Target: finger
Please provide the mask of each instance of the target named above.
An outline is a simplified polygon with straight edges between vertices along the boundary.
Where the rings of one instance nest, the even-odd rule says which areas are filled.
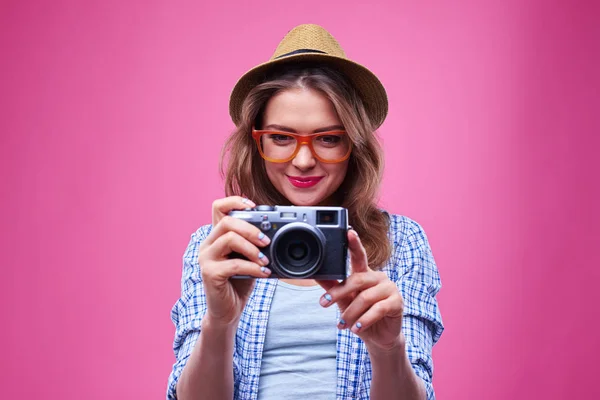
[[[379,302],[395,294],[395,289],[390,290],[389,286],[384,283],[372,287],[357,294],[350,304],[345,309],[340,318],[338,325],[341,329],[353,326],[357,320],[371,308]]]
[[[225,198],[215,200],[212,205],[213,225],[216,225],[223,216],[227,215],[230,211],[235,210],[243,210],[250,207],[254,207],[257,205],[250,200],[240,196],[230,196]]]
[[[375,304],[363,314],[352,324],[349,323],[345,326],[351,326],[351,331],[357,334],[366,330],[374,324],[385,317],[402,318],[402,312],[403,310],[402,301],[397,298],[400,296],[392,296]]]
[[[229,231],[216,239],[212,245],[207,248],[205,257],[210,260],[221,260],[226,259],[229,254],[233,252],[238,253],[251,261],[264,266],[269,263],[267,256],[260,251],[255,245],[234,231]]]
[[[228,259],[215,263],[214,268],[211,268],[209,275],[214,279],[223,282],[234,276],[249,276],[257,278],[266,278],[272,273],[268,268],[250,261],[242,259]]]
[[[271,242],[270,238],[263,233],[259,228],[246,221],[226,215],[219,222],[211,231],[205,242],[208,245],[212,244],[217,239],[221,236],[230,231],[234,231],[244,238],[257,246],[262,247],[266,246]]]
[[[317,283],[324,289],[326,293],[320,298],[320,304],[324,307],[330,305],[331,297],[327,292],[332,288],[340,284],[341,283],[335,280],[316,280]]]
[[[337,303],[342,313],[354,298],[355,292],[360,292],[378,284],[380,282],[386,277],[384,273],[371,271],[367,273],[359,273],[353,274],[343,282],[331,288],[321,297],[320,302],[322,306],[327,307],[332,304]]]
[[[357,232],[353,229],[348,231],[348,246],[350,253],[351,259],[352,273],[360,272],[364,272],[369,270],[368,265],[368,261],[366,252],[361,242]]]
[[[334,280],[316,280],[317,283],[326,291],[330,290],[333,287],[340,284],[338,281]]]

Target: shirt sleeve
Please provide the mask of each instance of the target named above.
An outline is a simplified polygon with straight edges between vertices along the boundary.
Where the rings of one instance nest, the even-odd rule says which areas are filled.
[[[409,359],[415,372],[425,382],[428,400],[436,399],[432,384],[433,372],[432,349],[434,344],[439,340],[444,328],[436,297],[441,287],[441,281],[427,237],[421,226],[407,217],[393,216],[391,222],[394,233],[395,261],[397,274],[396,282],[404,301],[404,311],[402,331],[406,339],[406,348]]]
[[[167,399],[176,399],[176,384],[200,334],[201,321],[206,312],[206,299],[202,282],[200,268],[198,261],[198,253],[200,245],[210,232],[210,225],[199,228],[192,236],[183,257],[183,267],[181,285],[181,296],[171,310],[171,319],[176,328],[173,348],[176,360],[168,380]]]

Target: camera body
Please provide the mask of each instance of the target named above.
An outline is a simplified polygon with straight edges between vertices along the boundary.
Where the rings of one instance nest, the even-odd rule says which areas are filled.
[[[271,278],[331,280],[345,279],[347,275],[347,255],[348,251],[347,232],[349,228],[347,208],[335,207],[274,206],[261,205],[242,211],[231,211],[230,216],[244,220],[257,227],[267,236],[271,239],[271,243],[261,250],[268,256],[270,263],[266,266],[272,270]],[[229,258],[246,258],[238,253],[231,253]],[[237,276],[237,278],[249,278],[246,276]]]

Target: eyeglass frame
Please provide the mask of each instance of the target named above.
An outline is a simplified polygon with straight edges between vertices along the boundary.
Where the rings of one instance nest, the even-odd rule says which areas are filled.
[[[252,127],[252,135],[257,145],[258,150],[262,158],[269,162],[278,163],[284,163],[293,160],[299,152],[302,145],[307,145],[313,156],[315,158],[321,162],[332,164],[343,162],[349,158],[352,152],[352,141],[349,139],[349,148],[347,154],[340,159],[333,161],[325,160],[318,155],[314,149],[312,143],[313,138],[324,136],[329,136],[333,135],[338,136],[347,135],[346,130],[339,130],[315,133],[313,134],[300,134],[282,131],[266,130],[257,130]],[[296,140],[296,148],[290,157],[280,160],[269,158],[263,153],[262,146],[260,141],[262,136],[266,134],[277,134],[291,136]]]

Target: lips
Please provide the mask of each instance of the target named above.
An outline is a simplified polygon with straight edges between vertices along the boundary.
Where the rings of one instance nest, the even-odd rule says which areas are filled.
[[[293,186],[300,188],[308,188],[314,186],[324,177],[320,176],[298,177],[299,176],[287,176],[288,179]]]

